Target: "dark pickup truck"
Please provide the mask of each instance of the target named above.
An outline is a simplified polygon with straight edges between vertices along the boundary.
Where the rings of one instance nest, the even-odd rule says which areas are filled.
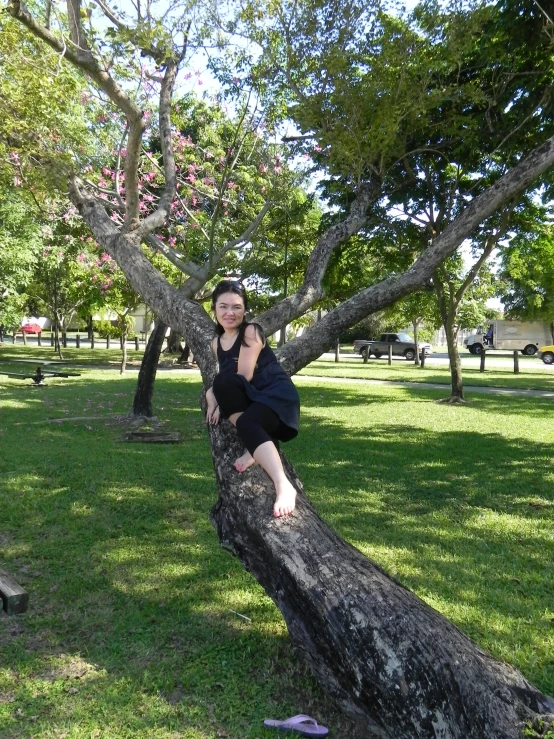
[[[355,340],[353,349],[363,356],[374,356],[378,359],[382,356],[388,356],[389,346],[391,346],[393,356],[403,356],[409,361],[415,359],[416,347],[415,342],[408,334],[402,333],[386,333],[381,335],[380,340]],[[427,354],[432,352],[432,346],[426,342],[419,342],[419,349]]]

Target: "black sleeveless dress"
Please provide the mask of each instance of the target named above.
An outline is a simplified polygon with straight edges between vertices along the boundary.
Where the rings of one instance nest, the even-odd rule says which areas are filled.
[[[243,382],[245,394],[253,402],[263,403],[272,409],[278,416],[281,422],[279,429],[275,436],[279,440],[284,442],[292,439],[297,436],[298,432],[300,404],[298,392],[291,380],[279,363],[272,349],[266,341],[257,360],[253,376],[250,382],[240,375],[239,376]],[[217,355],[219,366],[219,373],[237,373],[238,361],[243,331],[241,331],[230,349],[226,351],[222,349],[219,338],[217,342]]]

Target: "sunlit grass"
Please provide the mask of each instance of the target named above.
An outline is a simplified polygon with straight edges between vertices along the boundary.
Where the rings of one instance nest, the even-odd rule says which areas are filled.
[[[447,364],[429,356],[424,369],[402,359],[395,358],[389,367],[387,359],[372,359],[365,364],[359,355],[350,354],[342,357],[340,363],[335,363],[334,359],[328,356],[316,360],[300,371],[300,375],[306,375],[326,377],[365,379],[402,382],[435,383],[447,386],[452,382]],[[483,374],[479,370],[479,358],[471,355],[464,355],[462,359],[462,372],[464,384],[468,386],[487,386],[528,390],[533,389],[554,391],[554,370],[552,366],[546,366],[536,357],[519,357],[520,373],[515,375],[509,359],[502,366],[496,357],[487,358],[486,370]]]
[[[35,388],[0,378],[0,511],[0,565],[27,587],[32,601],[28,614],[17,618],[0,617],[0,738],[123,737],[270,739],[261,720],[302,712],[315,715],[340,739],[354,738],[354,727],[335,711],[291,651],[283,622],[274,605],[238,562],[219,547],[208,517],[216,492],[206,434],[198,406],[200,385],[196,375],[159,374],[154,404],[160,423],[184,434],[183,444],[172,446],[126,444],[122,438],[135,380],[89,368],[80,377]],[[298,378],[303,407],[301,435],[286,448],[320,514],[336,530],[494,654],[512,663],[545,692],[554,694],[554,474],[552,470],[553,419],[550,399],[479,395],[466,408],[434,404],[445,392],[417,388],[315,382]]]

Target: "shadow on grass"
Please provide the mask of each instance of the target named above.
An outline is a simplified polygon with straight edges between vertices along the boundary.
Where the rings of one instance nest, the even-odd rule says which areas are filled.
[[[216,496],[211,457],[198,402],[200,383],[182,378],[158,378],[155,401],[157,412],[184,433],[185,443],[173,447],[122,443],[119,423],[90,420],[84,423],[32,423],[54,417],[126,413],[134,390],[134,379],[113,377],[108,380],[84,376],[73,383],[33,389],[15,386],[2,396],[1,438],[5,452],[0,459],[0,566],[10,571],[30,593],[30,612],[19,618],[0,617],[0,737],[128,736],[251,739],[273,736],[261,727],[263,719],[305,712],[333,727],[335,737],[356,737],[355,727],[329,704],[291,650],[280,616],[258,585],[220,548],[207,516]]]
[[[354,394],[339,392],[347,409],[339,418],[334,408],[341,402],[328,388],[302,388],[305,408],[302,445],[295,443],[291,456],[319,512],[335,530],[454,621],[462,629],[501,658],[516,662],[526,675],[551,695],[554,691],[554,636],[552,628],[554,589],[554,495],[551,440],[554,426],[548,400],[487,396],[467,407],[444,407],[428,402],[429,392],[413,388],[359,393],[357,410]],[[514,419],[526,415],[527,424],[546,423],[542,443],[519,433]],[[505,422],[512,435],[502,434],[503,417],[513,417]]]
[[[134,390],[135,379],[93,374],[42,389],[15,386],[2,396],[0,479],[0,564],[18,577],[31,593],[31,611],[21,619],[0,618],[0,727],[0,737],[52,737],[71,727],[77,737],[105,730],[112,736],[181,736],[211,739],[223,730],[232,739],[272,736],[260,728],[263,717],[310,713],[329,725],[338,739],[354,738],[354,728],[334,711],[290,651],[279,613],[247,573],[219,547],[207,517],[216,493],[204,422],[198,408],[199,382],[181,377],[158,377],[155,400],[156,412],[186,438],[179,446],[132,445],[121,442],[121,425],[113,421],[34,423],[52,418],[127,413]],[[502,425],[548,423],[549,400],[481,395],[468,407],[450,408],[431,402],[443,393],[416,388],[370,389],[366,386],[301,386],[304,414],[300,437],[289,446],[290,454],[315,505],[329,524],[499,657],[514,662],[545,692],[554,693],[552,607],[554,546],[551,533],[554,506],[551,445],[521,434],[502,435]]]

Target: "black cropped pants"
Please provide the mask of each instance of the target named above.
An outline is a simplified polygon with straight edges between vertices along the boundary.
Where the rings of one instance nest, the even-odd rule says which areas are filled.
[[[243,382],[237,374],[226,373],[216,375],[212,388],[222,415],[227,418],[233,414],[238,413],[242,414],[236,422],[236,429],[247,450],[253,455],[256,448],[267,441],[272,441],[278,448],[278,443],[275,438],[281,424],[279,417],[270,407],[262,403],[251,401],[246,394]]]

